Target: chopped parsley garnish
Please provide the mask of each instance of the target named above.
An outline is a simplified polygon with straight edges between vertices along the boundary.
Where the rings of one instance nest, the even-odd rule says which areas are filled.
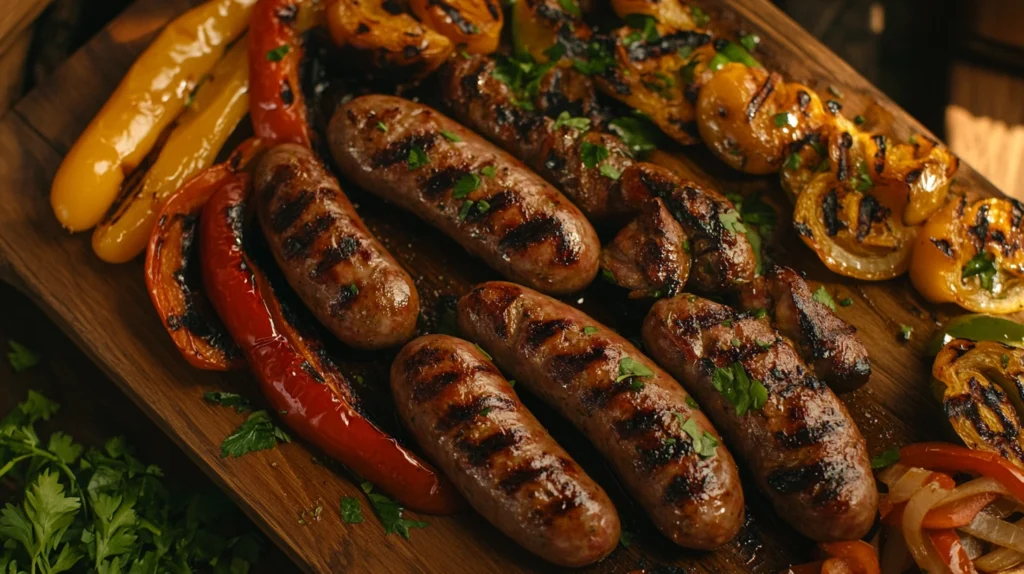
[[[559,4],[563,10],[575,18],[581,18],[582,16],[581,10],[575,0],[559,0]]]
[[[1010,358],[1009,355],[1005,354],[1001,354],[1001,365],[1003,369],[1006,369],[1009,365]]]
[[[685,401],[687,405],[691,408],[699,410],[699,406],[697,402],[690,396],[687,396],[686,400]]]
[[[581,158],[585,168],[589,169],[593,169],[610,156],[610,152],[605,146],[584,141],[580,149]]]
[[[790,154],[787,158],[784,163],[784,168],[791,171],[794,171],[800,168],[802,164],[802,156],[798,153],[795,152]]]
[[[628,26],[637,31],[630,34],[626,37],[626,43],[630,45],[641,40],[650,43],[658,41],[660,37],[656,27],[657,21],[653,16],[645,14],[630,14],[625,16],[625,21]]]
[[[848,297],[847,297],[838,302],[841,307],[846,307],[851,306],[854,302],[852,298]]]
[[[854,181],[854,186],[857,191],[864,192],[870,190],[873,186],[873,182],[870,176],[866,162],[860,161],[858,164],[858,173]]]
[[[345,523],[351,524],[362,523],[364,519],[362,514],[360,502],[356,497],[342,497],[340,501],[340,510],[342,518]]]
[[[492,165],[488,165],[481,169],[481,174],[486,177],[491,178],[496,177],[496,167]]]
[[[747,239],[754,253],[755,259],[755,274],[761,274],[764,264],[764,257],[762,251],[763,243],[770,240],[774,234],[778,218],[778,214],[772,206],[761,199],[761,192],[754,192],[746,197],[736,194],[728,194],[728,198],[734,203],[742,221],[750,225],[740,224]]]
[[[680,427],[686,434],[690,436],[693,448],[696,453],[703,458],[709,458],[713,456],[718,445],[717,439],[712,435],[706,431],[701,432],[693,418],[687,418]],[[679,420],[683,419],[679,413],[674,413]]]
[[[632,115],[615,118],[608,123],[609,130],[620,137],[627,146],[634,157],[642,158],[659,147],[664,140],[664,136],[660,130],[647,116],[637,113]]]
[[[237,393],[216,391],[212,391],[204,393],[204,399],[208,402],[226,407],[235,408],[236,412],[241,413],[251,409],[252,405],[251,400]]]
[[[358,287],[354,282],[347,287],[348,292],[352,295],[358,295],[359,293],[359,289]]]
[[[588,118],[580,117],[572,117],[568,111],[562,111],[557,118],[552,128],[553,130],[557,130],[564,126],[576,129],[581,131],[585,131],[589,130],[591,126],[591,122]]]
[[[901,323],[900,328],[900,339],[904,341],[909,341],[911,338],[913,330],[912,326],[906,325],[902,325]]]
[[[795,127],[797,123],[796,116],[787,112],[783,112],[774,115],[773,118],[775,126],[780,128],[784,127],[788,125],[794,127]]]
[[[751,409],[760,410],[767,401],[767,389],[759,380],[750,378],[741,363],[737,361],[725,368],[718,368],[713,372],[712,383],[713,387],[723,395],[735,408],[737,416],[743,416]]]
[[[859,115],[855,116],[854,121],[856,125],[860,125],[865,124],[866,120],[863,115]]]
[[[485,200],[480,200],[476,202],[476,204],[478,213],[482,214],[486,212],[490,209],[490,203]]]
[[[677,52],[680,58],[685,59],[689,58],[692,54],[694,49],[692,46],[687,45],[680,48]]]
[[[677,439],[674,437],[670,437],[666,438],[662,441],[664,445],[669,445],[669,446],[673,445],[677,443]]]
[[[290,437],[273,422],[266,410],[260,410],[252,413],[243,424],[224,440],[221,446],[221,458],[240,457],[251,452],[274,448],[278,442],[290,442]]]
[[[583,329],[583,333],[587,335],[594,334],[592,333],[596,333],[600,330],[596,327],[592,326],[585,326]]]
[[[290,45],[284,44],[273,49],[267,52],[266,59],[271,62],[280,62],[290,51]]]
[[[823,304],[830,308],[832,311],[836,311],[836,305],[832,296],[827,290],[824,285],[821,285],[812,295],[813,300]]]
[[[493,360],[492,356],[490,354],[477,344],[474,344],[475,348],[489,360]]]
[[[479,416],[484,417],[488,415],[489,413],[493,411],[493,407],[486,407],[480,411],[478,412]]]
[[[512,379],[508,379],[508,384],[509,382],[510,387],[514,388],[516,384],[516,380]]]
[[[621,176],[621,170],[612,165],[608,164],[601,164],[598,170],[601,175],[610,179],[614,180],[618,180]]]
[[[586,75],[591,75],[602,74],[609,68],[614,66],[615,62],[614,58],[600,42],[590,42],[587,47],[587,55],[586,59],[573,59],[573,66],[576,70]]]
[[[754,52],[761,40],[759,36],[753,33],[749,33],[744,35],[739,38],[739,43],[749,52]]]
[[[480,176],[470,173],[462,176],[458,179],[453,187],[452,198],[457,199],[461,199],[466,197],[471,193],[479,188],[481,181]]]
[[[641,363],[629,357],[623,357],[619,363],[619,373],[615,381],[616,383],[628,380],[630,381],[629,389],[633,391],[639,391],[644,387],[643,378],[649,377],[654,375],[653,371]]]
[[[556,64],[555,60],[542,64],[537,64],[529,54],[520,54],[513,57],[498,57],[492,76],[506,84],[512,92],[514,105],[525,110],[533,110],[534,106],[532,100],[537,94],[542,77]]]
[[[735,347],[739,347],[741,344],[741,340],[738,338],[734,337],[730,340],[730,344]]]
[[[414,147],[409,149],[409,154],[407,160],[407,165],[410,170],[415,170],[428,164],[429,163],[429,159],[425,151],[422,148]]]
[[[872,469],[881,469],[892,465],[899,461],[900,458],[898,449],[894,448],[890,448],[876,456],[871,458],[870,462]]]
[[[695,6],[691,6],[691,15],[694,21],[697,26],[702,28],[706,26],[710,21],[710,16],[706,14],[703,10]]]
[[[774,342],[772,341],[765,341],[758,339],[755,342],[760,348],[765,349],[771,348],[774,344]]]
[[[14,371],[19,373],[37,365],[40,360],[40,356],[25,346],[13,340],[9,340],[8,343],[10,350],[7,354],[8,361]]]
[[[629,548],[636,538],[635,534],[629,531],[624,528],[620,529],[620,535],[619,544],[624,548]]]
[[[758,308],[754,313],[754,317],[758,319],[761,319],[767,316],[768,312],[767,309],[763,308]]]
[[[387,125],[381,121],[377,121],[376,128],[380,131],[386,133],[389,129]]]
[[[380,520],[387,535],[397,533],[406,539],[410,539],[410,528],[424,528],[429,525],[425,522],[405,519],[402,517],[404,510],[397,502],[385,495],[373,492],[373,484],[364,481],[360,486],[369,499],[376,515]]]
[[[452,142],[459,142],[463,141],[461,137],[457,134],[453,132],[446,130],[441,130],[440,132],[444,138]]]
[[[740,220],[740,215],[738,211],[732,210],[719,214],[719,219],[724,228],[731,232],[739,234],[742,233],[746,233],[747,229]]]
[[[971,258],[963,268],[962,273],[962,278],[967,278],[977,276],[981,287],[988,291],[992,291],[994,284],[994,279],[997,272],[994,255],[983,251]]]

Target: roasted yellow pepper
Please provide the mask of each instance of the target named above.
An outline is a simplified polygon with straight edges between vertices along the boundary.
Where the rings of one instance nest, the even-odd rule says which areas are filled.
[[[953,302],[970,311],[1003,314],[1024,310],[1024,230],[1021,225],[1024,217],[1024,205],[1010,198],[988,198],[969,203],[963,197],[949,203],[926,222],[915,244],[910,270],[910,278],[915,288],[930,301],[938,303]]]
[[[994,341],[976,342],[964,339],[956,339],[945,345],[933,364],[933,390],[942,403],[946,415],[954,430],[968,447],[997,453],[1020,466],[1024,466],[1024,442],[1020,414],[1024,406],[1020,383],[1024,378],[1024,349],[1009,346]]]
[[[160,208],[190,177],[212,164],[229,136],[249,110],[248,88],[249,68],[247,61],[247,43],[243,37],[213,69],[197,90],[195,96],[169,136],[158,157],[144,177],[139,191],[124,199],[111,216],[95,229],[92,240],[93,249],[102,260],[113,263],[127,262],[137,256],[145,247],[155,223]]]
[[[170,23],[133,65],[116,90],[67,154],[56,175],[51,189],[51,204],[56,217],[64,227],[73,232],[89,229],[100,222],[118,195],[123,181],[142,161],[155,145],[161,134],[181,113],[192,90],[198,81],[210,71],[223,54],[223,49],[245,31],[255,0],[212,0],[191,10]]]
[[[447,37],[455,44],[464,46],[468,53],[489,54],[495,51],[499,44],[503,20],[503,14],[499,0],[411,0],[410,5],[412,12],[424,23],[437,32]]]

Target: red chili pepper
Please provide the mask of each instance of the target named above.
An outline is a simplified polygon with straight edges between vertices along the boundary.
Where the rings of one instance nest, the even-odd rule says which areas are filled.
[[[307,360],[316,355],[311,342],[302,339],[281,316],[281,309],[261,271],[242,250],[245,205],[249,192],[248,176],[241,174],[211,197],[203,211],[200,225],[201,269],[209,298],[232,336],[240,345],[252,370],[260,381],[262,391],[287,425],[301,437],[323,449],[326,453],[398,500],[400,504],[416,511],[440,514],[454,512],[462,507],[462,501],[450,483],[432,468],[354,410],[339,387],[345,383],[339,375],[321,371],[323,364]]]
[[[260,140],[251,138],[238,147],[228,160],[205,169],[186,182],[165,204],[160,212],[148,245],[145,263],[145,278],[150,296],[163,324],[183,357],[194,367],[205,370],[223,371],[243,368],[245,364],[241,351],[227,333],[223,325],[211,308],[201,284],[193,279],[196,275],[190,271],[197,265],[198,245],[194,240],[201,209],[211,195],[245,168],[262,148]]]
[[[927,534],[937,552],[952,574],[978,574],[959,537],[953,529],[942,529],[940,530],[928,530]]]
[[[302,52],[299,25],[300,9],[307,9],[308,0],[259,0],[253,10],[250,23],[249,44],[250,84],[249,92],[251,117],[256,135],[272,144],[291,142],[311,148],[311,139],[299,72]]]
[[[946,443],[917,443],[900,448],[900,462],[907,465],[950,472],[965,472],[992,477],[1008,490],[1017,500],[1024,500],[1024,472],[998,454],[986,451],[975,450],[960,446]]]

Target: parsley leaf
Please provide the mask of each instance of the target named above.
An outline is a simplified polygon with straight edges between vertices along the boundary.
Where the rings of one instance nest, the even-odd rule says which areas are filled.
[[[625,16],[625,22],[629,27],[639,31],[632,34],[627,38],[627,43],[632,44],[641,39],[648,43],[658,42],[660,36],[656,27],[657,21],[653,16],[646,14],[629,14]]]
[[[780,128],[784,127],[788,125],[795,127],[797,122],[796,117],[788,112],[784,112],[782,113],[778,113],[773,116],[774,123],[776,127]]]
[[[861,115],[856,115],[854,119],[854,123],[857,125],[861,125],[865,123],[866,119]]]
[[[440,132],[444,138],[452,142],[459,142],[463,141],[461,137],[457,134],[453,132],[446,130],[441,130]]]
[[[912,334],[913,330],[912,326],[900,324],[900,331],[899,338],[903,341],[910,341]]]
[[[407,165],[410,170],[415,170],[429,163],[429,159],[425,151],[422,148],[414,147],[409,149],[409,154],[407,160]]]
[[[252,405],[251,400],[239,394],[230,392],[212,391],[204,393],[204,399],[208,402],[227,407],[234,407],[239,414],[251,409]]]
[[[853,298],[847,297],[839,301],[839,305],[843,307],[847,307],[852,305],[854,302]]]
[[[559,4],[564,11],[570,15],[575,18],[581,18],[582,14],[580,9],[575,0],[559,0]]]
[[[981,287],[988,291],[992,291],[994,286],[994,279],[997,272],[994,255],[983,251],[971,258],[963,268],[962,273],[962,278],[965,279],[970,277],[977,276]]]
[[[581,158],[585,168],[589,169],[593,169],[599,164],[605,160],[610,156],[610,152],[605,146],[585,141],[581,143],[580,152]]]
[[[506,84],[513,93],[513,104],[524,110],[533,110],[534,106],[532,100],[537,94],[542,77],[556,64],[555,60],[542,64],[537,64],[529,54],[520,54],[514,57],[498,57],[491,75]]]
[[[583,329],[583,333],[587,335],[594,334],[592,333],[596,333],[600,330],[597,327],[593,326],[585,326]]]
[[[629,379],[633,379],[632,384],[640,382],[641,386],[638,388],[629,387],[633,390],[639,390],[642,386],[642,382],[637,379],[653,376],[654,372],[643,364],[629,357],[623,357],[619,363],[619,372],[618,376],[615,380],[616,383]]]
[[[833,298],[824,285],[821,285],[812,295],[813,300],[823,304],[830,308],[832,311],[836,311],[836,305]]]
[[[24,501],[20,508],[9,503],[0,511],[0,538],[19,544],[32,559],[34,573],[38,564],[44,572],[58,572],[67,570],[85,556],[68,541],[63,544],[59,553],[53,556],[69,528],[75,520],[81,508],[80,499],[65,495],[64,486],[60,483],[58,474],[45,469],[27,489]]]
[[[271,62],[280,62],[290,51],[290,45],[284,44],[267,52],[266,59]]]
[[[857,167],[858,173],[854,180],[854,186],[857,191],[864,192],[870,190],[873,186],[873,182],[870,176],[866,162],[860,161]]]
[[[481,181],[480,176],[470,173],[462,176],[457,180],[453,188],[452,194],[452,198],[457,199],[461,199],[466,197],[471,193],[479,188]]]
[[[552,128],[553,130],[557,130],[564,126],[583,131],[589,130],[591,126],[591,122],[588,118],[580,117],[572,117],[568,111],[562,111],[557,118]]]
[[[717,439],[712,435],[706,431],[701,432],[693,418],[688,418],[682,422],[680,427],[686,434],[690,436],[693,449],[698,455],[705,459],[714,456],[718,443]],[[678,420],[682,420],[682,415],[678,413],[673,413]]]
[[[592,42],[587,45],[587,55],[585,59],[573,59],[573,66],[576,70],[586,75],[594,75],[606,73],[607,69],[615,65],[615,59],[601,43],[597,42]]]
[[[783,167],[788,170],[794,171],[800,168],[802,164],[802,157],[796,152],[790,154],[785,161]]]
[[[463,203],[458,215],[458,221],[464,221],[468,217],[469,213],[473,206],[475,202],[468,200]]]
[[[342,497],[340,503],[340,510],[343,521],[349,524],[361,523],[364,521],[361,510],[361,506],[358,499],[350,496],[351,497]]]
[[[886,450],[874,457],[872,457],[870,462],[872,469],[881,469],[892,465],[899,461],[899,450],[895,448],[891,448]]]
[[[271,449],[279,442],[290,442],[290,436],[274,424],[266,410],[261,410],[252,413],[243,424],[224,440],[221,446],[221,458],[238,457],[257,451]]]
[[[426,522],[411,520],[402,518],[404,509],[388,496],[373,492],[373,484],[364,481],[360,486],[369,499],[376,515],[380,520],[387,535],[397,533],[406,539],[410,539],[410,528],[424,528],[428,526]]]
[[[610,179],[614,180],[618,180],[621,176],[621,170],[612,165],[606,163],[599,166],[598,170],[601,175]]]
[[[690,7],[692,17],[696,25],[701,28],[705,27],[710,21],[710,16],[706,14],[703,10],[695,6]]]
[[[735,407],[737,416],[744,416],[750,409],[759,410],[767,403],[767,389],[759,380],[750,378],[742,364],[738,361],[725,368],[718,368],[713,372],[712,383],[713,387],[725,397]]]
[[[734,210],[719,213],[719,219],[724,228],[731,232],[739,234],[745,234],[747,230],[741,221],[741,217],[738,211]]]
[[[641,158],[658,148],[664,140],[663,134],[651,120],[642,114],[637,114],[619,117],[612,120],[608,123],[609,130],[619,136],[635,157]]]
[[[756,48],[761,41],[760,37],[757,34],[749,33],[744,35],[739,38],[739,43],[749,52],[754,52]]]
[[[7,355],[9,363],[14,371],[18,373],[22,372],[38,364],[40,360],[39,356],[28,348],[21,344],[13,340],[9,340],[8,343],[11,350]]]
[[[376,128],[380,131],[385,133],[389,130],[388,126],[381,121],[377,121]]]
[[[488,165],[481,169],[481,174],[488,178],[492,178],[496,176],[496,167],[492,165]]]

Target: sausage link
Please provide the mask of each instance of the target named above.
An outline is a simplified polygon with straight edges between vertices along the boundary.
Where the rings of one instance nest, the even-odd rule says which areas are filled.
[[[851,540],[863,537],[874,523],[877,507],[877,492],[864,439],[840,399],[811,373],[788,341],[760,320],[736,313],[733,309],[689,294],[659,301],[652,307],[643,325],[643,341],[653,357],[686,385],[755,474],[755,481],[772,502],[777,512],[801,533],[818,541]],[[742,370],[748,380],[761,382],[767,391],[767,399],[761,408],[751,408],[744,414],[738,414],[739,399],[735,403],[726,397],[728,381],[745,378],[735,372]]]
[[[680,386],[625,339],[574,308],[522,286],[501,282],[479,284],[458,303],[458,323],[463,333],[486,349],[503,369],[575,425],[604,456],[632,496],[638,500],[660,531],[678,544],[690,548],[707,549],[717,547],[735,537],[744,519],[743,497],[735,463],[710,423]]]
[[[419,296],[412,279],[368,229],[334,179],[309,149],[293,144],[282,144],[267,152],[257,165],[254,181],[258,218],[273,255],[289,283],[321,322],[345,344],[361,349],[380,349],[403,343],[413,337],[419,312]]]
[[[505,276],[548,293],[563,294],[580,290],[593,280],[598,270],[599,239],[584,215],[563,196],[522,163],[435,110],[411,101],[391,96],[375,95],[359,97],[338,108],[329,127],[329,143],[334,157],[343,173],[357,184],[415,214],[456,240],[459,244]]]
[[[509,383],[476,345],[455,337],[429,334],[406,344],[392,365],[390,382],[399,415],[428,456],[439,465],[474,508],[490,522],[529,551],[559,566],[578,567],[598,561],[615,549],[620,535],[620,520],[608,496],[556,442],[524,406]]]

